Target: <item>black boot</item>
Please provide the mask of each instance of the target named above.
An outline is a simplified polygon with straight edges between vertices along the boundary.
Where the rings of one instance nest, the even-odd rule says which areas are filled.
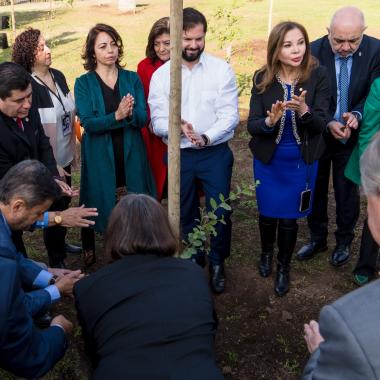
[[[290,263],[291,259],[295,246],[297,237],[298,227],[296,219],[279,219],[278,236],[278,248],[279,250],[277,258],[277,271],[275,285],[275,291],[276,295],[280,296],[284,296],[289,290],[290,277],[289,276]]]
[[[272,270],[272,263],[274,248],[274,244],[276,236],[277,223],[277,219],[263,216],[259,214],[259,227],[261,240],[262,252],[260,257],[259,268],[259,273],[263,278],[267,277],[271,274]]]

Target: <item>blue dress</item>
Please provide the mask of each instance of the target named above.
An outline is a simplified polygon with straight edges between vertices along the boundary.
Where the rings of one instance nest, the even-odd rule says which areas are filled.
[[[299,211],[301,192],[306,190],[307,177],[309,181],[308,189],[312,189],[312,197],[313,197],[318,165],[318,160],[309,165],[304,162],[301,153],[301,147],[297,142],[293,134],[292,121],[292,112],[286,109],[284,128],[281,138],[271,160],[268,164],[263,164],[259,159],[254,159],[253,166],[255,180],[260,182],[256,188],[256,196],[259,213],[264,216],[276,218],[293,219],[301,218],[307,216],[311,211],[311,207],[307,210],[303,212]],[[287,100],[291,99],[291,90],[290,85],[286,85],[287,89]],[[313,200],[311,199],[310,206]]]

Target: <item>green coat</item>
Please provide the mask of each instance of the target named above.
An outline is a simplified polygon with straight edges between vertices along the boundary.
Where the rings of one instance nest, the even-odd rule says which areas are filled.
[[[101,87],[94,72],[89,72],[76,79],[75,86],[75,99],[77,112],[84,130],[81,145],[81,172],[80,203],[90,207],[97,207],[99,212],[94,229],[100,232],[104,232],[107,225],[108,218],[116,202],[115,192],[116,188],[115,166],[112,140],[110,131],[122,127],[124,131],[124,158],[126,185],[128,193],[143,193],[155,196],[155,185],[150,169],[141,133],[141,129],[147,121],[144,92],[140,80],[135,72],[119,69],[119,89],[121,97],[130,93],[135,99],[134,111],[130,120],[115,121],[115,113],[106,114]]]
[[[359,185],[361,184],[360,167],[360,158],[367,146],[371,141],[372,137],[380,130],[380,77],[373,82],[368,96],[365,103],[362,122],[360,128],[358,142],[353,151],[345,169],[345,176],[352,181]]]

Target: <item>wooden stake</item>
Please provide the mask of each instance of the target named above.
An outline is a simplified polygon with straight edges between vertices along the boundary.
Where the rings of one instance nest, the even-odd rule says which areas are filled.
[[[180,237],[180,161],[181,109],[182,62],[182,39],[183,17],[183,0],[170,0],[170,48],[171,52],[170,59],[170,94],[168,144],[168,212],[172,227],[175,233]]]
[[[267,33],[269,38],[270,33],[272,29],[272,23],[273,7],[273,0],[269,0],[269,5],[268,22],[268,31]]]
[[[12,31],[12,35],[13,39],[12,44],[14,43],[16,36],[16,29],[15,12],[15,7],[14,0],[11,0],[11,13]]]

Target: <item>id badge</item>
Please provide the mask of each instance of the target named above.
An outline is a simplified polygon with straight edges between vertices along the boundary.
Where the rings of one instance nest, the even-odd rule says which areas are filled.
[[[71,120],[71,114],[66,112],[62,117],[62,121],[63,135],[64,136],[70,135],[72,131]]]
[[[301,191],[300,198],[299,211],[302,212],[308,211],[310,209],[311,205],[311,191],[312,190],[308,189],[302,192]]]

